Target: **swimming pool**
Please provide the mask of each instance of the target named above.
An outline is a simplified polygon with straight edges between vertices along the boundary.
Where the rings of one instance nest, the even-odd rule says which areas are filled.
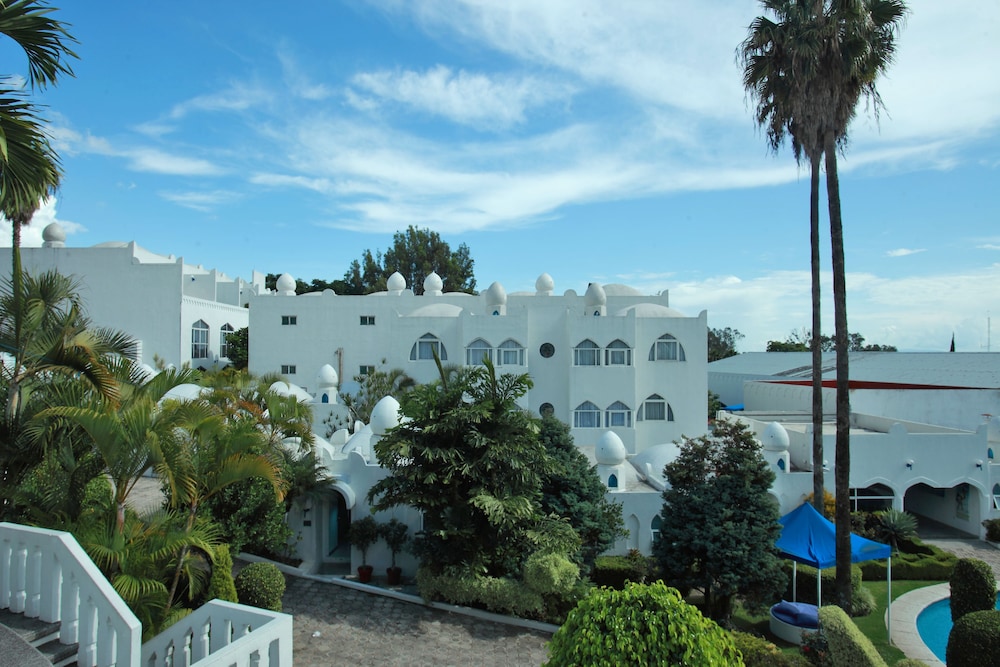
[[[946,650],[948,639],[952,626],[950,607],[950,600],[946,598],[934,603],[925,608],[918,616],[916,622],[918,633],[925,644],[943,663],[945,660]],[[1000,610],[1000,597],[998,597],[996,608]]]

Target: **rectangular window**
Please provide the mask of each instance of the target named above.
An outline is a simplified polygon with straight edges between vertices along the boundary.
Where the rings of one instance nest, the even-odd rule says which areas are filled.
[[[631,412],[627,411],[612,411],[608,410],[606,415],[607,427],[631,427]]]
[[[371,315],[360,315],[360,326],[375,326],[375,316]]]
[[[208,342],[209,330],[206,328],[200,328],[196,326],[192,330],[192,359],[207,359],[209,356],[209,349]]]
[[[574,361],[576,366],[595,366],[599,365],[600,351],[599,349],[583,348],[576,348],[574,351]]]
[[[666,419],[666,406],[665,402],[657,401],[646,401],[644,408],[645,411],[644,416],[646,420],[658,420],[662,421]]]
[[[656,356],[657,360],[678,360],[678,349],[676,341],[657,341],[657,354]]]
[[[632,366],[632,350],[628,348],[612,348],[606,350],[606,365],[615,365]]]
[[[284,326],[297,325],[297,316],[293,315],[282,315],[281,318],[281,324]]]
[[[281,367],[281,375],[292,375],[296,374],[296,370],[297,370],[295,365],[286,365],[282,364]]]
[[[596,411],[576,411],[574,414],[574,428],[600,428],[600,413]]]
[[[359,376],[366,376],[375,372],[375,365],[361,365],[359,368]]]

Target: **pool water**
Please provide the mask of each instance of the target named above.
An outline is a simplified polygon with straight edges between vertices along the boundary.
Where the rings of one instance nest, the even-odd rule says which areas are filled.
[[[949,598],[945,598],[928,606],[918,615],[916,624],[918,633],[925,644],[941,661],[945,661],[947,643],[952,626]],[[1000,610],[1000,597],[998,597],[996,608]]]

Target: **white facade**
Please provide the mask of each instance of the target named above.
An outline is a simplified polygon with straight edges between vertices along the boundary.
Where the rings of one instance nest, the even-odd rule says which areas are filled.
[[[138,340],[137,361],[152,365],[155,354],[166,363],[179,367],[188,362],[194,368],[207,369],[228,364],[223,345],[223,334],[230,329],[235,331],[248,325],[249,315],[246,306],[254,291],[263,291],[264,276],[255,272],[251,284],[239,278],[230,278],[217,271],[187,264],[180,258],[153,253],[132,242],[111,242],[83,248],[65,247],[65,236],[56,222],[43,231],[44,247],[21,249],[22,266],[30,275],[53,269],[79,280],[81,297],[93,324],[125,331]],[[0,248],[0,264],[10,266],[11,248]]]

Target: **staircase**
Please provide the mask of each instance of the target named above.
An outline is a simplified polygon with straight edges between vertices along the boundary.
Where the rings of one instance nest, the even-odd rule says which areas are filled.
[[[22,614],[15,614],[5,609],[0,611],[0,654],[4,663],[24,667],[47,667],[51,665],[61,666],[75,664],[78,646],[74,644],[69,645],[60,643],[58,638],[60,623],[47,623],[36,619],[28,618]]]

